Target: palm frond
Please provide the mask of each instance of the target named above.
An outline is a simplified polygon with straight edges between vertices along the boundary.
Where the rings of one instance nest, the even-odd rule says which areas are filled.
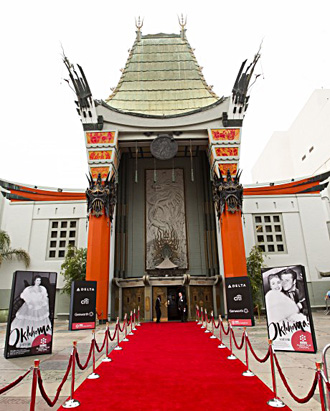
[[[2,230],[0,230],[0,253],[1,251],[1,250],[9,248],[11,243],[9,235],[4,231]]]
[[[7,260],[11,260],[14,258],[25,263],[26,269],[30,264],[30,257],[28,253],[25,250],[21,249],[5,249],[7,250],[0,251],[0,266],[2,261]]]

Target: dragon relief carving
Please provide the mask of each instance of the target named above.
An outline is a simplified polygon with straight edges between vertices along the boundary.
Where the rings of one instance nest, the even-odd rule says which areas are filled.
[[[243,186],[239,182],[241,172],[237,172],[236,176],[234,177],[231,176],[230,170],[228,170],[226,179],[220,174],[219,178],[215,173],[213,184],[213,201],[215,202],[217,209],[218,217],[220,217],[222,213],[226,211],[226,204],[228,212],[234,213],[242,210],[243,194]]]
[[[87,210],[89,214],[98,217],[102,216],[104,213],[112,221],[114,209],[117,202],[117,183],[115,180],[114,174],[109,180],[110,174],[107,175],[106,179],[103,184],[102,181],[101,174],[99,173],[96,181],[94,181],[91,174],[87,176],[89,183],[89,187],[86,191],[87,203]]]
[[[174,269],[179,266],[172,262],[178,262],[179,240],[176,233],[173,227],[171,230],[162,231],[158,229],[157,236],[154,240],[154,260],[156,265],[155,268],[160,269]]]

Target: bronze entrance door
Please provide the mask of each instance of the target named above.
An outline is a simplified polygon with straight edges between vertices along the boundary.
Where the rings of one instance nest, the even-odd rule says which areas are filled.
[[[171,321],[179,320],[180,316],[178,308],[178,294],[181,290],[181,287],[173,286],[171,287],[167,287],[168,316],[168,320]]]

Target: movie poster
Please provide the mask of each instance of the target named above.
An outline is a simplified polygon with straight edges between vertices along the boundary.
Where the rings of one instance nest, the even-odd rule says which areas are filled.
[[[273,340],[273,346],[276,351],[286,351],[315,353],[317,348],[307,288],[304,266],[298,265],[295,266],[268,268],[262,269],[263,285],[267,317],[268,333],[269,339]]]
[[[243,277],[231,277],[225,278],[226,294],[227,304],[228,320],[231,320],[231,324],[234,326],[254,326],[253,308],[251,291],[249,277],[245,276]]]
[[[56,287],[57,273],[53,272],[16,271],[13,276],[11,295],[4,354],[5,358],[11,358],[34,355],[51,354],[52,350],[53,325]]]
[[[71,285],[71,296],[70,313],[69,330],[94,329],[96,325],[96,303],[97,281],[74,281]]]

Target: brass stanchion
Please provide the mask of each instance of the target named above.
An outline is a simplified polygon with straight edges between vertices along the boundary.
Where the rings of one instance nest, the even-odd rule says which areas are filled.
[[[222,349],[227,347],[223,344],[222,339],[222,318],[220,314],[219,317],[219,335],[220,345],[219,343],[218,348]]]
[[[38,375],[38,371],[40,362],[41,361],[37,359],[35,360],[34,361],[34,365],[32,378],[31,395],[30,407],[30,411],[35,411],[36,393],[37,383]]]
[[[214,334],[214,315],[213,311],[211,311],[211,315],[212,329],[212,334],[210,338],[211,339],[216,339],[216,336]]]
[[[124,317],[124,331],[125,335],[122,341],[124,342],[128,342],[130,340],[127,337],[127,312]]]
[[[204,324],[204,322],[206,318],[205,314],[206,312],[206,308],[204,312],[202,308],[202,324],[201,329],[207,328],[206,327]]]
[[[197,325],[202,325],[201,316],[201,310],[197,304],[196,308],[197,306],[197,312],[198,320]]]
[[[233,354],[232,345],[232,331],[233,333],[231,322],[232,321],[228,320],[229,327],[230,343],[230,350],[231,354],[227,357],[227,359],[231,360],[235,360],[238,358]]]
[[[140,308],[138,305],[137,323],[136,325],[138,326],[141,326],[140,319]]]
[[[286,406],[285,405],[277,396],[276,378],[275,376],[274,357],[274,353],[273,349],[272,340],[268,340],[270,348],[270,358],[271,366],[272,380],[273,388],[274,398],[268,401],[266,403],[272,407],[278,408],[282,408]]]
[[[122,350],[123,348],[119,346],[119,335],[120,331],[119,322],[119,317],[117,317],[116,329],[117,335],[117,346],[113,349],[116,350]]]
[[[205,326],[206,328],[205,333],[210,333],[210,330],[208,330],[208,320],[207,311],[205,308]]]
[[[109,353],[109,322],[107,322],[106,325],[106,357],[101,361],[104,362],[112,362],[112,359],[108,357]]]
[[[93,365],[93,372],[89,375],[88,375],[87,379],[97,379],[101,377],[96,373],[95,372],[95,330],[92,330],[92,336],[93,334],[92,343],[92,347]]]
[[[70,399],[65,402],[62,406],[62,407],[66,409],[79,407],[81,403],[73,398],[74,393],[75,377],[75,366],[77,347],[77,342],[73,340],[73,346],[71,356],[72,354],[72,359],[71,378],[71,384]]]
[[[133,331],[136,331],[137,330],[136,327],[135,323],[136,315],[135,309],[134,308],[133,315]]]
[[[132,326],[133,320],[133,314],[131,310],[130,315],[130,333],[129,331],[128,335],[134,335],[133,330],[133,324]]]
[[[245,352],[246,364],[247,370],[242,373],[242,375],[247,377],[251,377],[255,376],[255,374],[249,370],[249,366],[248,351],[248,337],[246,329],[246,327],[244,327],[245,346]]]
[[[318,381],[320,397],[321,405],[321,409],[322,411],[326,411],[326,397],[323,384],[322,371],[322,363],[316,362],[316,366],[318,374]],[[330,405],[329,403],[328,406]]]

